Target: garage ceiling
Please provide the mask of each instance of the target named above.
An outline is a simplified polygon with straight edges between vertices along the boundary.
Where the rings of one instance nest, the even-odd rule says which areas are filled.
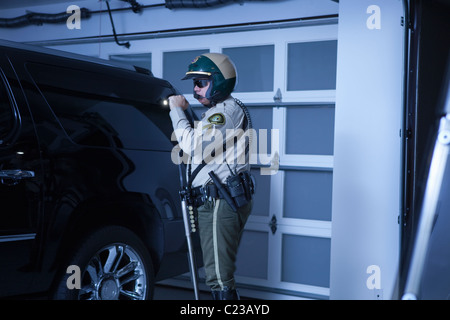
[[[24,8],[36,6],[53,4],[62,3],[66,3],[69,1],[67,0],[16,0],[14,1],[1,1],[0,4],[0,9],[6,9],[17,8],[26,7]],[[80,0],[72,0],[71,2],[73,3],[80,2]]]
[[[69,3],[74,4],[78,2],[85,2],[87,1],[77,0],[24,0],[16,0],[12,1],[0,1],[0,9],[24,8],[26,8],[35,6],[48,5],[62,3],[66,3],[71,2]],[[148,0],[144,1],[140,1],[138,0],[138,2],[142,4],[142,2],[149,2]],[[329,1],[339,2],[339,0],[331,0]],[[161,0],[160,3],[164,3],[164,0]]]

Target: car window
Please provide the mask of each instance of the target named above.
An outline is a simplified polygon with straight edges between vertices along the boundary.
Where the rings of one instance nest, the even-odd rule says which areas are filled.
[[[2,144],[6,138],[10,135],[13,130],[15,121],[15,115],[12,108],[5,83],[3,77],[0,76],[0,144]]]
[[[103,146],[133,149],[146,149],[170,151],[174,144],[170,141],[171,129],[171,124],[167,109],[159,103],[162,97],[170,91],[169,87],[160,86],[156,82],[153,87],[151,80],[138,80],[121,75],[112,75],[47,65],[33,64],[28,64],[27,68],[66,132],[75,143],[92,146]]]

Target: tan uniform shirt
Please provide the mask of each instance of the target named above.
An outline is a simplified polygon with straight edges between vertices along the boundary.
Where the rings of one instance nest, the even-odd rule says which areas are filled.
[[[195,128],[192,128],[182,108],[177,107],[172,109],[169,114],[171,118],[176,138],[182,151],[189,156],[189,162],[192,166],[191,173],[204,159],[207,164],[204,168],[202,168],[193,181],[192,185],[193,187],[205,185],[211,180],[208,173],[212,170],[224,184],[230,173],[230,168],[235,174],[250,169],[250,166],[245,156],[245,148],[247,139],[243,130],[244,118],[244,113],[231,96],[228,99],[210,108],[202,115],[202,119],[195,124]],[[226,152],[224,152],[224,142],[226,145]]]

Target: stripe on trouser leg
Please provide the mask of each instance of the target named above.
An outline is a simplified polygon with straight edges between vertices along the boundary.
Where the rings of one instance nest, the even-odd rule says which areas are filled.
[[[217,216],[218,210],[220,203],[220,199],[217,199],[213,214],[213,240],[214,260],[215,270],[218,283],[223,291],[223,284],[220,273],[219,260],[218,246],[217,229]]]

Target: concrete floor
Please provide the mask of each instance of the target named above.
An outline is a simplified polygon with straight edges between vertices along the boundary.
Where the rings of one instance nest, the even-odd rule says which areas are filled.
[[[195,295],[190,281],[182,280],[174,280],[171,279],[159,282],[155,285],[154,294],[153,300],[195,300]],[[4,298],[6,300],[49,300],[49,296],[45,293],[40,293],[42,294],[37,294]],[[203,282],[202,280],[199,284],[199,300],[212,300],[211,294],[209,290]],[[248,300],[249,298],[242,294],[242,291],[238,289],[240,296],[240,300]]]
[[[172,286],[164,285],[157,285],[154,292],[154,300],[194,300],[195,298],[194,292],[192,289],[176,287]],[[199,300],[211,300],[211,295],[208,291],[199,290]]]
[[[194,292],[192,288],[187,288],[183,287],[164,284],[156,284],[154,292],[154,296],[153,300],[195,300],[195,296]],[[5,300],[49,300],[49,296],[45,293],[37,294],[2,298]],[[212,300],[211,293],[203,288],[203,290],[199,289],[199,300]]]

